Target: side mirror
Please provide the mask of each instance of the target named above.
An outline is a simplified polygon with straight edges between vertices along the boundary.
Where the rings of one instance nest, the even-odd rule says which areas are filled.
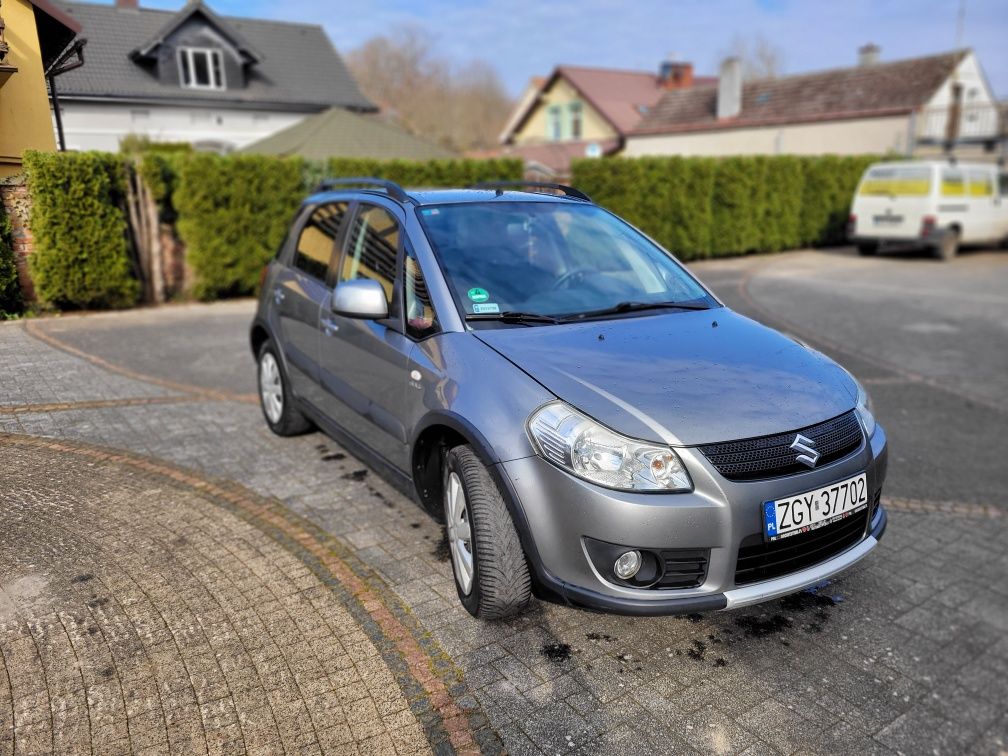
[[[340,283],[335,287],[331,301],[331,308],[334,313],[350,318],[378,320],[388,318],[388,307],[386,293],[383,287],[377,280],[363,278]]]

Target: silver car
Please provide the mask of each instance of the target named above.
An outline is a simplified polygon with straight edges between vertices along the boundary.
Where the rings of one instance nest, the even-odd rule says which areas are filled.
[[[598,610],[645,616],[747,606],[805,588],[849,567],[873,550],[887,523],[880,496],[887,465],[887,442],[864,388],[843,368],[813,349],[730,310],[659,245],[573,188],[556,185],[492,185],[463,190],[411,191],[374,178],[326,181],[304,204],[276,258],[267,266],[251,335],[264,417],[272,431],[287,436],[317,427],[340,442],[443,521],[459,598],[473,616],[495,619],[523,610],[534,596]]]

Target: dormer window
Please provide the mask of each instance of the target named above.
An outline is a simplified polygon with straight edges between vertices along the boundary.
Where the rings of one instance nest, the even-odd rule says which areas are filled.
[[[177,51],[181,85],[186,88],[216,90],[226,89],[222,51],[214,48],[180,47]]]

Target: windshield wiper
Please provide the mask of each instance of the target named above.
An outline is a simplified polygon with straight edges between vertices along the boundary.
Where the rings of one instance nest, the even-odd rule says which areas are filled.
[[[491,320],[512,323],[542,323],[557,324],[563,322],[559,319],[551,316],[534,313],[515,311],[505,311],[498,313],[478,313],[468,314],[464,317],[466,321],[486,321]]]
[[[607,315],[649,310],[654,309],[705,310],[710,309],[710,305],[698,303],[652,302],[624,301],[611,307],[579,313],[564,317],[562,321],[569,321],[599,317]]]

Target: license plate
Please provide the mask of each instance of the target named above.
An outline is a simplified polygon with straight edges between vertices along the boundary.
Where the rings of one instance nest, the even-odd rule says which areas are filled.
[[[862,474],[827,486],[773,501],[767,501],[763,503],[764,521],[764,533],[767,540],[772,541],[813,530],[848,516],[866,507],[868,503],[866,475]]]
[[[874,223],[878,225],[893,224],[897,224],[903,222],[903,216],[899,215],[890,215],[877,215],[873,217]]]

